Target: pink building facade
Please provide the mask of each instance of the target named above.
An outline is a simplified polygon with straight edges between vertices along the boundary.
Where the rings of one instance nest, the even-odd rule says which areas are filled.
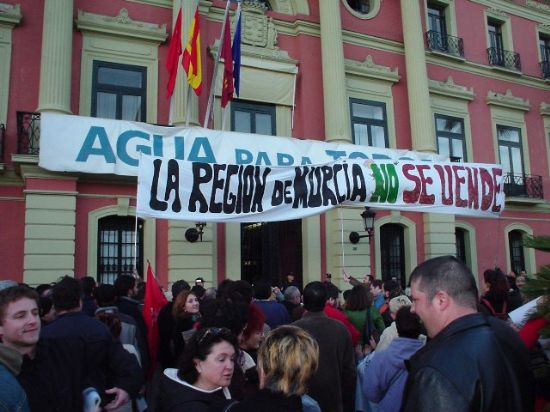
[[[345,207],[314,217],[289,222],[242,224],[206,224],[198,241],[189,236],[197,224],[189,222],[135,218],[136,177],[86,173],[51,172],[38,167],[40,144],[40,115],[46,112],[141,121],[145,123],[183,126],[188,112],[191,125],[203,125],[226,2],[200,0],[203,82],[203,94],[187,99],[188,88],[180,69],[170,116],[170,99],[166,98],[168,42],[180,3],[175,0],[38,0],[33,2],[0,0],[0,240],[1,277],[34,284],[49,282],[65,274],[96,277],[100,282],[111,282],[117,274],[132,272],[136,254],[138,271],[143,277],[148,259],[164,287],[180,278],[191,280],[201,275],[210,287],[225,278],[250,280],[262,275],[278,283],[291,271],[304,284],[331,274],[334,282],[342,283],[342,270],[356,276],[369,273],[383,279],[396,277],[405,287],[411,270],[427,258],[452,253],[465,261],[476,275],[491,267],[533,273],[546,262],[543,254],[522,246],[523,235],[550,235],[550,6],[542,0],[403,0],[399,1],[305,0],[243,1],[243,20],[241,94],[231,102],[225,119],[220,106],[221,76],[217,76],[210,128],[319,140],[444,154],[458,162],[501,163],[505,172],[506,209],[498,219],[479,218],[377,209],[371,240],[349,241],[349,232],[364,234],[360,209]],[[184,38],[197,2],[183,0]],[[237,4],[230,5],[232,32]]]

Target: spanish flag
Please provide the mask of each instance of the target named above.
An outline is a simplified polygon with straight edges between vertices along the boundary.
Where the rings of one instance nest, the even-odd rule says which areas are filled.
[[[188,82],[195,92],[198,97],[201,93],[202,89],[201,49],[199,16],[198,4],[197,6],[188,35],[188,40],[184,51],[183,52],[182,65],[187,74]]]

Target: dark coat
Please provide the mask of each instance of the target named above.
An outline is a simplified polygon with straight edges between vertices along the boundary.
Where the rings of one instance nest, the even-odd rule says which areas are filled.
[[[453,321],[412,357],[408,363],[409,373],[404,396],[402,411],[451,411],[455,412],[486,411],[513,412],[533,410],[534,400],[532,375],[529,368],[529,355],[527,349],[515,331],[503,321],[477,313],[465,316]]]
[[[328,318],[323,312],[306,312],[301,319],[292,324],[307,331],[317,340],[320,352],[318,370],[310,380],[308,394],[317,401],[323,412],[354,412],[356,376],[355,357],[350,333],[342,323],[336,320]]]
[[[209,393],[199,391],[181,383],[177,382],[163,374],[161,379],[159,396],[157,404],[158,406],[156,412],[222,412],[226,406],[234,401],[225,398],[222,389],[215,392]]]
[[[107,398],[103,392],[106,388],[117,387],[125,390],[131,397],[135,397],[141,388],[143,381],[143,375],[136,358],[125,350],[120,343],[113,338],[105,324],[80,312],[70,312],[60,316],[50,324],[41,330],[41,340],[50,341],[50,351],[62,345],[69,348],[68,339],[75,339],[71,345],[71,353],[75,352],[82,355],[78,358],[69,356],[69,352],[65,358],[61,352],[57,368],[74,368],[82,363],[88,382],[88,386],[96,387],[103,400]],[[77,350],[72,349],[76,346]]]
[[[267,389],[262,389],[255,394],[242,402],[231,407],[230,412],[298,412],[302,412],[302,404],[300,396],[294,395],[288,397],[281,393],[275,393]]]

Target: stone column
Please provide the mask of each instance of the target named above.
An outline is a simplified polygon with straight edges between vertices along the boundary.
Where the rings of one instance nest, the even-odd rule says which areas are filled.
[[[323,80],[324,115],[325,123],[325,141],[351,143],[349,112],[349,103],[346,92],[345,69],[340,16],[340,1],[334,0],[319,0],[320,10],[320,24]]]
[[[412,149],[417,151],[430,152],[436,152],[437,148],[434,127],[434,119],[431,112],[428,79],[425,54],[424,37],[422,30],[419,0],[401,0],[401,10],[403,26],[406,67],[408,97],[411,131]],[[454,230],[454,216],[423,213],[424,231],[425,259],[448,254],[456,254],[456,248]]]
[[[412,149],[418,151],[436,152],[436,147],[433,116],[431,114],[428,79],[426,65],[424,42],[424,36],[422,30],[419,0],[401,0],[401,10],[404,38],[408,99],[411,129]]]
[[[192,126],[199,126],[198,98],[190,87],[187,81],[185,72],[180,64],[178,68],[178,74],[172,99],[172,121],[175,126],[185,126],[187,109],[190,111],[189,124]],[[185,48],[187,41],[187,35],[193,19],[196,7],[196,3],[193,1],[182,1],[182,48]],[[174,1],[173,10],[173,22],[175,22],[180,5],[180,1]],[[206,84],[206,74],[204,60],[203,60],[203,93],[207,91]],[[188,108],[188,93],[192,94],[191,95]],[[203,59],[205,53],[203,52]]]
[[[44,9],[40,75],[39,100],[38,111],[49,111],[65,113],[70,113],[72,53],[73,19],[73,0],[45,0]]]

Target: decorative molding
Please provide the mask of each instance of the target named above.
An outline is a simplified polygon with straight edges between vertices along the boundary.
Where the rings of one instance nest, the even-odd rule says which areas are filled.
[[[13,5],[5,4],[0,2],[0,24],[16,25],[19,24],[22,18],[21,9],[19,4]]]
[[[374,78],[387,81],[394,83],[398,82],[400,78],[397,68],[392,69],[386,66],[376,64],[371,55],[367,55],[366,59],[362,62],[348,59],[345,59],[345,63],[346,73],[362,76]]]
[[[241,41],[243,45],[248,45],[256,47],[271,49],[275,49],[277,42],[277,31],[272,17],[265,16],[267,9],[265,4],[256,2],[251,0],[245,0],[242,5],[242,10],[243,16],[242,20],[243,24]],[[234,33],[236,22],[236,15],[233,15],[232,22],[232,30]]]
[[[544,116],[550,116],[550,103],[542,102],[541,101],[540,108],[540,114]]]
[[[148,5],[160,7],[172,9],[173,7],[173,0],[125,0],[127,1],[137,3],[148,4]]]
[[[508,14],[501,10],[493,7],[491,7],[486,10],[486,14],[492,17],[499,18],[505,20],[509,18]]]
[[[540,1],[530,0],[526,0],[525,6],[529,7],[530,8],[550,14],[550,6],[546,4],[541,3]]]
[[[537,26],[537,30],[540,32],[547,34],[550,34],[550,23],[546,23],[544,24],[540,24]]]
[[[438,94],[445,96],[473,101],[475,97],[475,95],[472,88],[468,89],[466,86],[462,86],[455,83],[453,77],[449,76],[446,81],[429,80],[429,89],[430,93]]]
[[[76,21],[77,28],[82,31],[90,31],[103,33],[120,37],[122,36],[127,37],[150,41],[158,43],[164,42],[168,36],[166,29],[166,24],[160,25],[152,23],[134,20],[130,18],[127,9],[122,8],[117,16],[108,16],[96,14],[78,10],[78,17]]]
[[[530,110],[530,104],[528,99],[524,99],[520,97],[513,96],[513,95],[510,89],[507,89],[505,94],[500,94],[493,91],[489,90],[487,96],[487,104],[505,107],[517,110],[528,111]]]

